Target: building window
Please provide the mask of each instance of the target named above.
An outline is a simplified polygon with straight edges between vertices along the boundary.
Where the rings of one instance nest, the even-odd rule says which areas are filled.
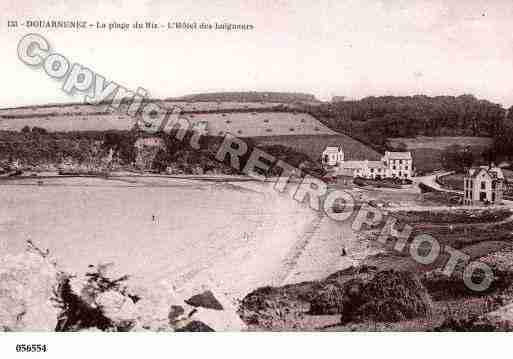
[[[481,189],[486,189],[486,182],[482,181],[481,184]]]
[[[401,160],[399,160],[399,164],[403,164],[403,161]]]
[[[484,202],[485,200],[486,202],[486,192],[480,192],[480,198],[479,196],[480,201]]]
[[[494,181],[493,180],[491,186],[493,190],[496,189],[496,182]]]
[[[393,169],[394,170],[396,170],[396,166],[394,164]]]

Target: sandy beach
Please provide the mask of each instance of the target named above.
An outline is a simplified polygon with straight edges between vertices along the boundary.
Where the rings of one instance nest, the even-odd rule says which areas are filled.
[[[74,273],[84,273],[90,264],[113,262],[118,273],[131,275],[133,283],[145,287],[158,287],[187,295],[205,287],[212,287],[232,300],[239,299],[255,288],[321,278],[334,271],[351,265],[365,247],[356,241],[349,224],[339,224],[295,201],[290,194],[281,194],[274,191],[271,184],[252,181],[200,181],[192,178],[128,177],[100,178],[63,177],[45,178],[43,184],[32,178],[19,179],[2,182],[0,199],[3,204],[1,211],[0,250],[7,253],[22,251],[28,238],[49,251],[64,269]],[[341,257],[342,248],[346,248],[350,255]]]

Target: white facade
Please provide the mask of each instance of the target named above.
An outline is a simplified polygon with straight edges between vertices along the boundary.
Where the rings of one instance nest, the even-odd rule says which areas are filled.
[[[501,169],[497,167],[479,167],[479,168],[470,168],[464,178],[464,205],[480,205],[488,203],[491,204],[501,204],[503,199],[504,183],[504,177]]]
[[[353,161],[345,161],[345,157],[341,147],[328,147],[323,151],[322,158],[322,164],[332,170],[335,175],[342,175],[356,177],[361,177],[374,179],[391,178],[410,179],[413,174],[413,160],[410,152],[391,152],[387,151],[380,161],[371,161],[367,160]]]
[[[410,152],[394,152],[386,151],[382,159],[384,163],[387,168],[387,177],[395,178],[408,179],[412,178],[413,170],[413,160]]]
[[[387,170],[382,161],[373,161],[366,160],[362,161],[346,161],[340,165],[339,169],[338,174],[348,176],[357,177],[361,177],[375,179],[379,179],[387,177]]]
[[[341,147],[337,147],[329,146],[323,151],[322,156],[322,162],[324,166],[328,166],[332,167],[337,166],[344,162],[344,152],[343,152]]]

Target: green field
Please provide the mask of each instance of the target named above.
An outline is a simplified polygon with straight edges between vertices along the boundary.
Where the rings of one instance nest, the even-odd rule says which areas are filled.
[[[326,146],[342,146],[346,160],[378,160],[382,157],[379,153],[362,143],[346,135],[340,134],[334,135],[307,135],[255,137],[253,139],[257,145],[274,145],[278,144],[289,147],[295,150],[306,154],[313,160],[319,160],[323,151]]]
[[[250,104],[203,102],[194,103],[180,102],[163,102],[165,107],[180,106],[184,110],[183,117],[187,119],[191,126],[201,123],[206,123],[208,132],[211,136],[222,136],[228,132],[240,137],[292,135],[337,134],[327,127],[310,114],[293,110],[286,110],[276,111],[269,107],[271,103],[260,103]],[[0,130],[9,131],[19,131],[25,127],[40,127],[52,132],[126,130],[131,130],[137,119],[123,112],[115,112],[102,106],[82,105],[67,105],[57,106],[46,106],[26,107],[10,109],[0,109]]]
[[[295,110],[273,110],[274,102],[256,102],[188,101],[177,101],[168,100],[161,102],[165,107],[180,106],[186,111],[184,115],[191,124],[206,123],[208,133],[213,136],[222,136],[228,132],[240,137],[253,139],[259,145],[282,145],[305,154],[315,161],[319,160],[322,153],[326,146],[341,146],[345,154],[347,160],[379,160],[381,155],[367,145],[347,135],[337,133],[308,113]],[[40,127],[52,132],[87,131],[129,130],[133,127],[135,119],[127,114],[114,112],[102,106],[82,104],[65,104],[14,108],[10,109],[0,109],[0,130],[9,131],[19,131],[26,126],[31,127]]]
[[[397,150],[406,147],[407,150],[412,152],[414,162],[414,166],[417,171],[423,173],[443,169],[441,157],[445,149],[456,144],[462,147],[470,147],[476,158],[479,160],[483,151],[489,148],[492,144],[492,139],[488,137],[450,137],[446,136],[438,137],[430,137],[420,136],[415,138],[389,138],[387,141],[387,147],[393,150]]]

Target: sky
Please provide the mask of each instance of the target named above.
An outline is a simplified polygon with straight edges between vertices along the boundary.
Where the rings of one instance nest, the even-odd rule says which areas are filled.
[[[75,1],[63,0],[2,0],[0,4],[0,76],[5,86],[0,95],[0,107],[78,101],[61,91],[61,84],[47,76],[42,69],[29,68],[17,58],[16,51],[19,40],[28,33],[35,32],[46,37],[55,51],[130,89],[145,88],[154,97],[163,98],[201,92],[222,91],[290,91],[311,93],[326,101],[335,95],[355,99],[367,96],[424,94],[433,96],[470,94],[507,106],[513,104],[513,0],[431,0],[339,0],[333,1],[229,0],[148,0],[144,1],[106,0]],[[40,20],[79,20],[125,23],[152,21],[164,24],[175,21],[218,22],[254,25],[252,31],[184,31],[163,29],[159,31],[57,30],[8,28],[7,20]]]

